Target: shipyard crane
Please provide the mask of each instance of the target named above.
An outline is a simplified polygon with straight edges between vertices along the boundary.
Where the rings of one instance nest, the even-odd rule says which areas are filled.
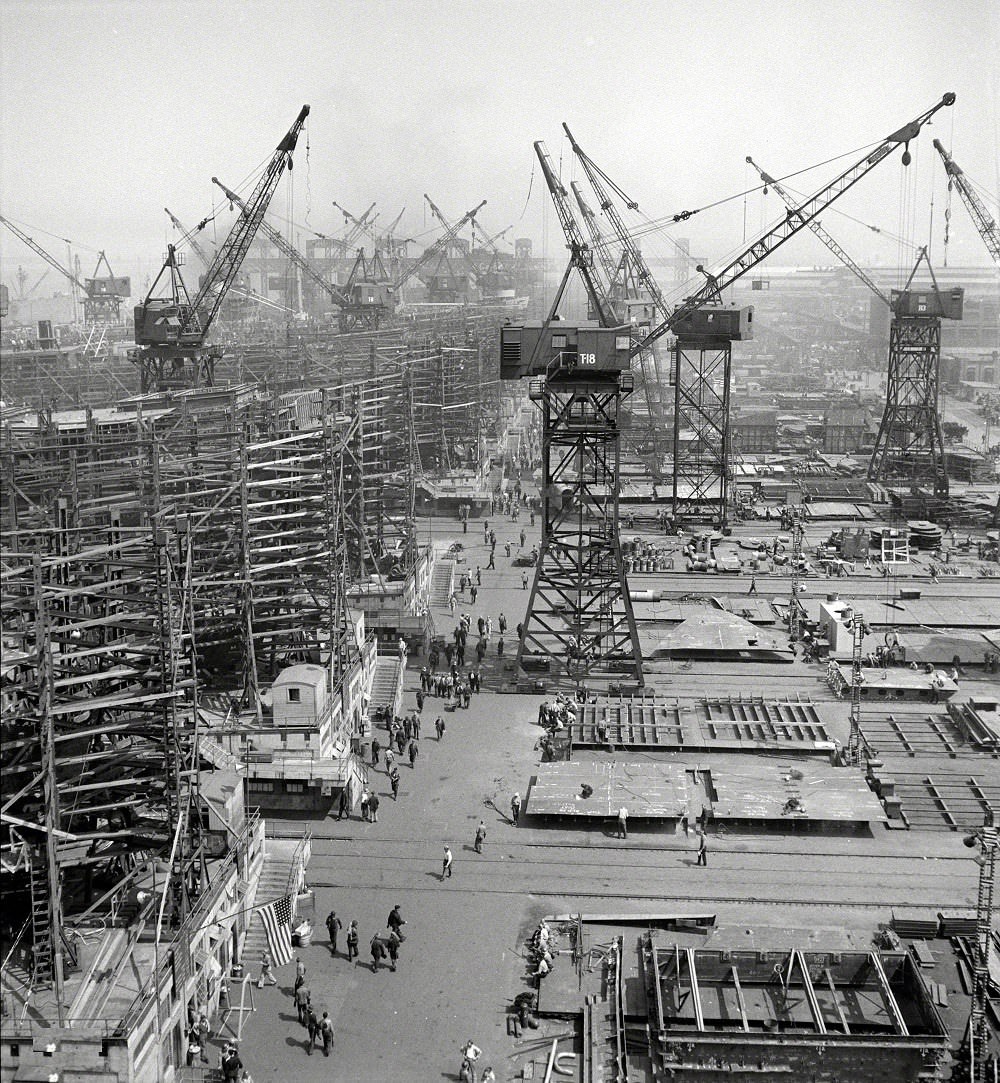
[[[720,308],[721,293],[809,224],[898,148],[903,146],[902,165],[910,165],[909,143],[918,136],[924,125],[941,109],[953,105],[956,96],[949,91],[936,104],[887,137],[861,159],[785,215],[780,222],[755,240],[719,272],[711,274],[699,265],[707,281],[668,314],[631,348],[634,357],[667,333],[675,334],[673,377],[675,397],[673,506],[676,515],[682,508],[704,508],[723,526],[728,512],[728,491],[732,473],[729,410],[732,341],[752,337],[752,309]],[[687,212],[675,216],[679,221],[690,216]],[[690,435],[682,442],[682,430]]]
[[[84,318],[86,324],[100,324],[118,321],[122,302],[130,295],[131,285],[129,277],[115,277],[104,250],[100,250],[93,275],[83,281],[8,219],[0,215],[0,222],[17,237],[69,281],[73,291],[74,302],[78,296],[83,296]],[[106,275],[100,275],[102,265],[108,270]]]
[[[132,356],[139,369],[142,392],[166,387],[168,382],[181,385],[214,385],[215,365],[222,352],[220,347],[206,347],[206,340],[217,312],[237,275],[283,173],[292,166],[292,157],[299,135],[309,113],[309,106],[305,104],[291,127],[279,143],[246,204],[213,258],[195,297],[191,300],[181,277],[174,245],[168,245],[167,257],[145,300],[135,308],[135,338],[137,349]],[[170,285],[166,296],[153,296],[164,277]],[[192,365],[192,373],[186,373],[186,362]]]
[[[869,276],[822,226],[820,222],[814,218],[807,223],[808,227],[845,266],[877,297],[889,308],[893,307],[890,299]],[[793,197],[778,181],[767,173],[748,155],[746,160],[758,173],[765,185],[764,194],[766,195],[769,188],[774,190],[784,202],[792,214],[798,214],[799,210]]]
[[[474,220],[476,215],[487,202],[484,198],[475,208],[470,210],[457,222],[451,226],[408,267],[391,283],[387,285],[390,296],[396,297],[404,284],[430,261],[444,252],[465,226]]]
[[[669,331],[675,334],[674,504],[715,503],[724,525],[730,465],[729,397],[732,341],[752,337],[752,309],[701,308],[720,299],[720,291],[757,265],[899,146],[906,145],[902,163],[910,164],[909,143],[938,110],[955,102],[953,93],[884,140],[878,147],[756,241],[718,275],[706,275],[705,286],[670,312],[643,338],[634,341],[629,325],[615,326],[607,292],[594,272],[592,251],[585,241],[543,143],[534,145],[570,251],[570,260],[544,322],[504,326],[500,333],[501,379],[530,378],[529,396],[543,411],[542,538],[516,662],[521,673],[560,665],[579,682],[602,669],[633,673],[638,685],[643,683],[642,655],[621,554],[618,506],[621,401],[634,389],[633,359]],[[579,272],[600,325],[554,322],[572,269]],[[687,458],[681,462],[677,440],[683,423],[694,429]]]
[[[363,289],[359,289],[361,282],[355,280],[353,271],[345,291],[325,279],[321,273],[277,230],[264,219],[259,227],[272,243],[315,284],[323,290],[340,311],[339,326],[341,331],[348,331],[360,326],[370,329],[377,329],[385,306],[373,294],[371,298]],[[246,211],[246,205],[239,195],[230,189],[216,178],[212,181],[225,193],[232,203]]]
[[[909,290],[916,268],[905,289],[887,296],[814,218],[808,224],[810,229],[891,311],[886,403],[868,471],[869,480],[883,482],[903,471],[911,482],[921,476],[932,479],[937,497],[947,497],[948,483],[938,405],[940,354],[940,317],[959,318],[961,306],[944,305],[928,260],[927,265],[933,281],[934,299],[930,306],[919,304],[911,310],[911,295]],[[773,188],[793,213],[798,213],[794,198],[747,155],[746,161],[760,174],[766,189]],[[926,248],[916,262],[926,258]]]
[[[360,218],[356,217],[334,200],[332,205],[340,211],[344,217],[345,221],[351,223],[351,228],[346,235],[343,242],[345,252],[362,233],[370,231],[378,215],[371,217],[376,204],[374,200]]]
[[[872,151],[799,205],[794,212],[789,211],[781,222],[758,238],[692,295],[678,305],[633,348],[635,353],[669,333],[751,270],[813,220],[899,147],[903,146],[902,164],[907,167],[911,161],[908,144],[918,136],[921,129],[940,109],[954,105],[956,94],[949,92],[938,102],[915,119],[889,135]],[[675,216],[679,219],[690,216],[684,214]]]
[[[628,324],[617,324],[609,294],[594,266],[593,256],[570,205],[568,192],[557,176],[544,142],[533,144],[571,256],[545,321],[503,326],[500,338],[500,379],[530,378],[529,396],[542,412],[542,535],[525,620],[521,630],[515,665],[521,675],[558,666],[579,685],[593,677],[614,679],[613,674],[631,674],[637,688],[643,684],[642,653],[623,564],[618,527],[620,405],[636,386],[630,358],[631,332]],[[558,311],[570,277],[575,269],[584,283],[593,319],[572,326],[559,318]]]
[[[935,139],[933,145],[941,157],[948,177],[948,191],[957,186],[960,195],[976,228],[995,262],[1000,266],[1000,230],[997,223],[970,183],[964,172],[945,149],[939,140]]]

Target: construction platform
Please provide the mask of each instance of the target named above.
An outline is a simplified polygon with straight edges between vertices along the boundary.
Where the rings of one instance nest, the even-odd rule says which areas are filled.
[[[530,784],[524,808],[526,815],[553,820],[615,820],[621,807],[626,807],[630,824],[678,820],[686,816],[692,822],[705,813],[715,825],[786,831],[864,832],[887,819],[878,797],[870,790],[863,774],[853,769],[833,767],[824,762],[796,760],[794,765],[774,757],[757,757],[745,764],[734,757],[732,762],[707,764],[678,758],[664,763],[596,762],[560,762],[540,765]]]
[[[738,698],[662,703],[646,699],[624,700],[602,700],[581,706],[569,732],[571,749],[627,749],[685,751],[781,752],[785,754],[831,754],[837,746],[831,732],[844,727],[843,708],[829,704],[815,704],[810,700],[773,700]]]

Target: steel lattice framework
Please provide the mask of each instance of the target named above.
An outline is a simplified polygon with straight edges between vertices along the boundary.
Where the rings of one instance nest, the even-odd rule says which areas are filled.
[[[678,338],[674,347],[675,405],[673,494],[673,514],[696,512],[702,509],[710,510],[725,525],[728,512],[731,471],[730,386],[732,348],[730,340],[714,340]]]
[[[948,486],[938,405],[941,321],[938,317],[928,318],[898,316],[891,322],[886,405],[868,469],[868,480],[884,482],[895,479],[912,483],[931,482],[936,496],[947,499]]]
[[[638,635],[622,561],[618,534],[619,408],[625,394],[617,379],[593,382],[552,377],[532,380],[530,393],[543,412],[543,513],[541,555],[535,571],[524,632],[518,647],[517,664],[521,668],[525,654],[540,653],[564,665],[566,673],[578,683],[588,676],[616,672],[631,674],[641,685],[643,681]]]

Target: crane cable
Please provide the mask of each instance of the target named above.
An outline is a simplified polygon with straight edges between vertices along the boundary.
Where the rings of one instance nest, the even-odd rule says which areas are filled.
[[[746,195],[763,189],[766,185],[762,183],[746,190],[723,197],[691,210],[685,210],[669,215],[664,215],[654,219],[644,215],[645,227],[637,230],[630,234],[633,238],[661,231],[678,222],[685,221],[699,213],[744,197]],[[847,157],[853,157],[862,152],[881,145],[885,140],[879,140],[842,153],[777,178],[780,183]]]

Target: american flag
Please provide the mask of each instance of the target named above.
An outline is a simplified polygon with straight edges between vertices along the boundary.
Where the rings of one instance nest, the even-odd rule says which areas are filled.
[[[292,913],[292,895],[287,895],[282,898],[258,908],[264,927],[269,950],[275,967],[290,962],[292,956],[291,923]]]

